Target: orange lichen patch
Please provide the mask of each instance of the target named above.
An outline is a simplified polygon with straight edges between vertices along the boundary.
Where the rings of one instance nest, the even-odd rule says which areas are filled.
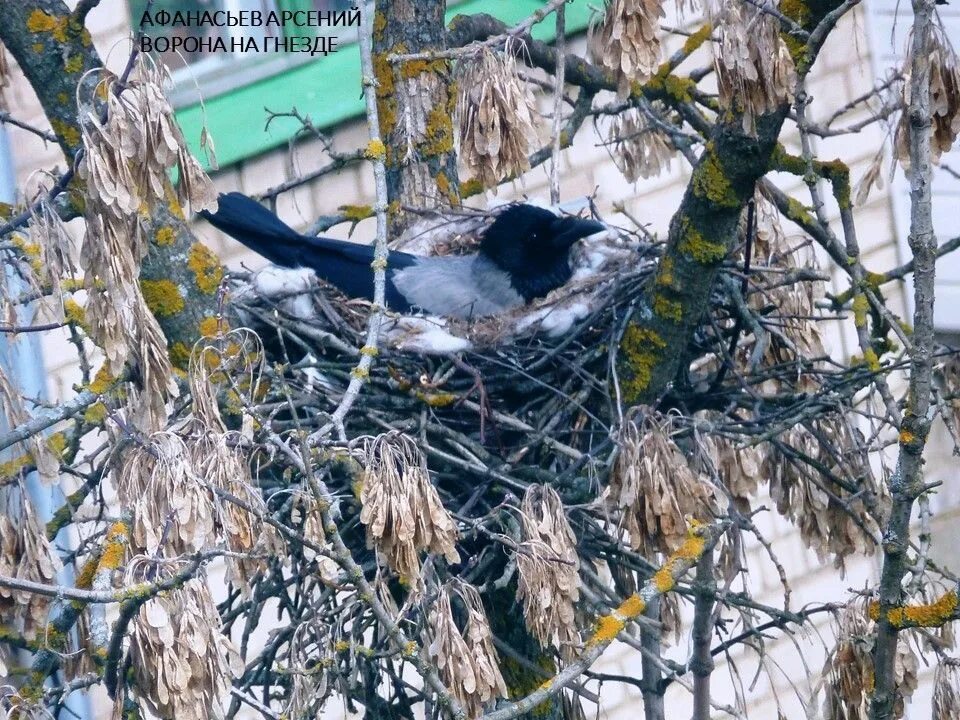
[[[899,434],[899,440],[900,444],[904,445],[908,445],[912,443],[916,440],[916,435],[909,430],[903,429]]]
[[[612,614],[600,617],[597,621],[597,628],[589,640],[587,645],[592,645],[604,643],[608,643],[615,639],[620,632],[624,629],[625,621]]]
[[[668,559],[652,578],[653,584],[660,593],[666,593],[674,587],[681,564],[687,565],[689,561],[693,561],[700,557],[705,549],[706,539],[703,531],[704,527],[701,523],[692,520],[685,541]]]
[[[129,531],[126,523],[119,521],[113,524],[108,531],[103,551],[98,568],[98,570],[114,570],[118,568],[122,561],[128,539]]]
[[[643,613],[646,608],[646,602],[636,593],[624,600],[617,610],[617,613],[624,618],[634,618]]]
[[[386,18],[383,12],[377,11],[374,16],[373,29],[373,36],[375,40],[381,40],[387,24]]]
[[[29,16],[26,23],[27,28],[31,33],[46,32],[50,32],[55,40],[62,42],[66,42],[66,31],[68,18],[64,17],[60,18],[45,12],[39,9],[35,9]]]
[[[635,593],[622,602],[619,607],[610,614],[598,618],[596,630],[589,640],[587,644],[596,644],[612,642],[624,628],[626,621],[637,617],[646,609],[646,602],[640,595]]]
[[[223,269],[217,257],[207,246],[200,242],[196,242],[190,248],[187,265],[194,275],[197,287],[204,294],[215,294],[223,278]]]
[[[99,556],[95,555],[89,558],[83,565],[77,576],[75,583],[76,588],[81,589],[90,589],[99,563]]]
[[[426,60],[418,59],[405,61],[400,64],[400,74],[402,78],[407,79],[413,78],[426,72],[439,73],[446,71],[448,65],[448,61],[444,59]]]
[[[917,627],[939,627],[956,618],[955,614],[960,603],[956,589],[945,593],[934,602],[927,604],[911,605],[892,608],[887,611],[887,621],[896,628]],[[874,600],[868,606],[868,616],[875,621],[880,619],[880,603]]]
[[[437,189],[442,196],[447,199],[451,206],[456,206],[460,205],[460,199],[455,187],[445,173],[441,169],[435,177]]]

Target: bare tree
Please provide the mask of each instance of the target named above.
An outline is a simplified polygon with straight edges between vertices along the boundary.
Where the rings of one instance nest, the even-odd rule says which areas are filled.
[[[837,637],[796,697],[808,718],[899,718],[916,684],[917,657],[937,664],[933,713],[941,720],[960,714],[960,686],[950,624],[959,617],[957,578],[931,560],[929,493],[922,460],[931,426],[938,415],[954,437],[960,401],[960,359],[934,333],[935,263],[960,245],[960,236],[937,243],[932,224],[932,167],[960,130],[960,68],[931,0],[916,0],[908,59],[882,87],[817,122],[806,86],[824,43],[857,0],[730,0],[709,5],[705,24],[691,32],[661,27],[662,4],[651,0],[606,0],[590,31],[589,57],[580,57],[564,42],[564,0],[553,0],[512,28],[489,15],[458,16],[444,27],[444,2],[380,0],[358,13],[369,144],[341,153],[300,114],[304,134],[322,137],[331,162],[268,193],[267,200],[354,163],[370,162],[377,192],[373,205],[318,219],[312,231],[376,216],[375,302],[360,304],[314,283],[271,290],[248,273],[226,275],[215,255],[192,235],[187,214],[217,204],[210,180],[189,152],[164,94],[165,70],[135,50],[119,76],[105,71],[83,22],[97,1],[23,0],[0,4],[0,42],[36,91],[53,131],[32,127],[11,108],[0,119],[57,141],[70,167],[0,218],[3,333],[12,337],[67,327],[84,381],[71,398],[48,407],[0,372],[4,428],[0,436],[0,675],[5,676],[0,716],[29,719],[59,713],[72,693],[102,685],[114,703],[114,716],[314,718],[333,697],[371,717],[578,718],[599,707],[612,683],[639,687],[647,720],[665,719],[668,688],[687,688],[694,720],[745,715],[751,699],[738,667],[752,657],[766,674],[786,645],[774,643],[833,617]],[[450,253],[472,247],[490,215],[464,206],[464,200],[549,162],[556,202],[561,154],[590,119],[628,182],[655,174],[676,157],[690,165],[690,181],[663,240],[638,221],[610,233],[571,283],[503,318],[445,322],[397,315],[384,306],[387,245]],[[867,270],[857,237],[858,208],[882,173],[883,150],[858,188],[844,162],[817,156],[816,139],[860,132],[873,123],[891,124],[893,152],[911,182],[910,260],[901,266]],[[758,514],[772,511],[797,526],[804,543],[839,572],[854,554],[879,558],[876,586],[796,608],[776,544],[758,528]],[[756,546],[780,575],[782,603],[759,602],[749,580]],[[64,488],[64,503],[44,525],[27,492],[28,477]],[[845,360],[823,346],[827,323],[852,325],[861,352]],[[598,660],[615,640],[634,651],[631,674],[616,674]],[[913,316],[899,317],[884,295],[911,276]],[[810,203],[790,198],[768,176],[777,171],[804,179]],[[671,33],[686,35],[682,48],[664,61],[660,43]],[[553,24],[559,42],[543,43],[530,35],[537,23]],[[531,88],[549,95],[552,118],[540,117]],[[837,272],[849,289],[825,296],[822,284]],[[840,214],[840,233],[829,222],[827,185]],[[222,571],[228,582],[217,603],[209,580]],[[65,224],[77,218],[84,231],[76,248]],[[792,155],[782,140],[794,129],[801,152]],[[846,122],[865,103],[874,110],[866,121]],[[782,219],[804,231],[799,240],[784,233]],[[774,509],[757,499],[764,484]]]

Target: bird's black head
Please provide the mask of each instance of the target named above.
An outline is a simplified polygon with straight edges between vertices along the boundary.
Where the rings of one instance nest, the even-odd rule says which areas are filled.
[[[526,204],[515,204],[501,212],[482,238],[480,251],[510,275],[513,286],[528,302],[544,295],[568,282],[572,274],[569,263],[570,249],[576,241],[606,229],[602,223],[570,216],[560,217],[546,209]]]

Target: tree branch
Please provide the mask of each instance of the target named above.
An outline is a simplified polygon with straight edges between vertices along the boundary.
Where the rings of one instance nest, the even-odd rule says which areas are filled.
[[[890,613],[901,604],[902,582],[907,570],[907,552],[910,541],[910,525],[913,503],[923,490],[923,452],[931,423],[930,412],[934,345],[935,341],[933,320],[937,245],[932,223],[931,160],[930,51],[935,0],[913,0],[914,20],[912,28],[910,98],[908,110],[909,132],[911,220],[908,240],[914,263],[914,288],[913,343],[907,401],[899,436],[899,454],[897,467],[888,482],[893,502],[889,520],[884,532],[883,561],[879,592],[879,617],[873,654],[875,682],[870,709],[870,720],[892,720],[896,701],[896,655],[900,629]]]

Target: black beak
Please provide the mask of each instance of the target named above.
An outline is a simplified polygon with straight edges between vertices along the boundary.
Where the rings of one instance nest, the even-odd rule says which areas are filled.
[[[607,230],[607,226],[602,223],[592,220],[573,217],[565,217],[559,219],[556,223],[558,232],[555,238],[556,246],[564,248],[568,248],[581,239],[597,233],[602,232]]]
[[[576,224],[577,231],[581,238],[589,236],[607,230],[607,226],[600,222],[587,219],[577,219]]]

